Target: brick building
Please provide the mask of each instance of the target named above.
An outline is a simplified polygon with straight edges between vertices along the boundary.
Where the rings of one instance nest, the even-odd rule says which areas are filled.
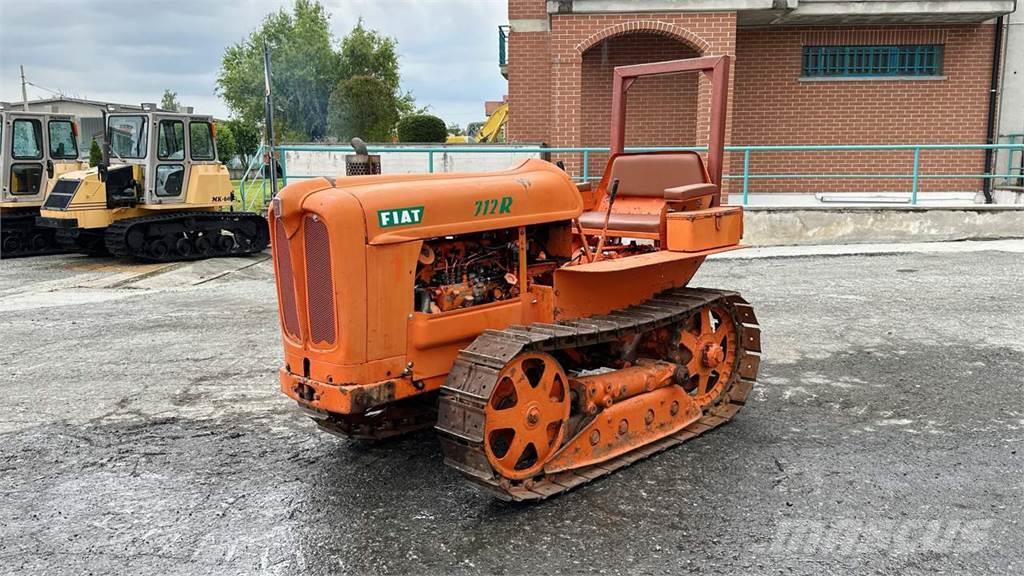
[[[858,1],[818,0],[509,0],[509,25],[505,72],[509,82],[510,119],[507,129],[508,141],[544,143],[550,146],[608,146],[612,67],[620,65],[707,55],[733,55],[726,143],[739,145],[986,143],[990,121],[990,84],[997,45],[995,19],[1015,10],[1014,0]],[[708,86],[696,75],[640,79],[629,91],[627,145],[706,145]],[[752,173],[841,173],[905,174],[913,169],[911,152],[868,152],[758,153],[751,158]],[[977,175],[985,171],[985,152],[928,151],[921,156],[922,172]],[[821,191],[824,183],[803,179],[757,180],[757,191]],[[842,189],[867,191],[906,190],[907,180],[874,179],[843,180]],[[930,179],[922,183],[921,190],[980,190],[983,181]],[[599,176],[605,159],[591,157],[589,175]],[[575,174],[582,170],[579,156],[563,157]],[[735,173],[740,157],[734,152],[726,163],[726,172]]]

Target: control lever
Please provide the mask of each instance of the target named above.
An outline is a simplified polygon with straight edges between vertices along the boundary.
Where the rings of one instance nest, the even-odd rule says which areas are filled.
[[[595,260],[599,260],[602,256],[603,248],[606,240],[610,217],[614,203],[616,198],[619,185],[619,179],[615,178],[612,182],[609,188],[608,199],[608,205],[603,225],[602,234],[595,252]]]

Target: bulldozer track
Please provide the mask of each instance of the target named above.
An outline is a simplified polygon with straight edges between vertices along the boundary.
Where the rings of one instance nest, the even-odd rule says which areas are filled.
[[[111,255],[119,257],[130,257],[147,262],[172,262],[196,260],[213,257],[238,256],[258,253],[269,245],[269,229],[265,219],[258,214],[247,212],[215,212],[193,211],[125,219],[111,224],[104,233],[104,245]],[[144,241],[141,246],[133,246],[128,235],[135,231],[141,231]],[[179,228],[172,231],[165,231],[160,227]],[[224,230],[231,235],[223,235]]]
[[[606,314],[554,324],[536,324],[486,331],[458,356],[440,393],[437,426],[446,463],[470,480],[505,500],[522,501],[543,499],[566,491],[702,434],[731,420],[742,406],[755,383],[760,360],[760,331],[752,308],[738,293],[720,290],[681,288],[662,292],[644,303]],[[509,361],[523,352],[551,352],[614,341],[624,335],[644,333],[664,326],[680,324],[709,304],[720,304],[729,310],[739,334],[735,368],[718,397],[703,406],[702,416],[683,430],[655,440],[609,460],[564,472],[548,474],[520,482],[501,477],[490,464],[484,449],[485,408],[497,383],[497,375]]]
[[[65,253],[69,251],[60,245],[53,231],[35,226],[35,220],[39,213],[38,208],[6,210],[0,220],[0,258],[5,259],[9,258],[35,256]]]

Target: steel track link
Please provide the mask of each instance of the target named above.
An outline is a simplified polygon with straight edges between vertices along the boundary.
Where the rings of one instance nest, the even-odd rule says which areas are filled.
[[[264,218],[256,213],[238,212],[194,211],[196,212],[179,212],[119,220],[109,226],[104,234],[104,243],[110,254],[116,257],[130,257],[149,262],[173,262],[199,260],[206,258],[247,255],[257,253],[265,249],[269,244],[269,229]],[[265,232],[252,247],[244,248],[236,242],[232,249],[226,252],[211,249],[208,253],[195,253],[185,257],[170,250],[165,257],[156,258],[149,254],[132,251],[128,246],[127,237],[129,229],[136,225],[147,226],[152,224],[169,223],[190,218],[199,221],[215,222],[220,220],[224,225],[220,228],[231,230],[233,221],[252,218],[260,219],[260,223],[266,228]]]
[[[744,404],[755,382],[760,360],[760,331],[752,308],[738,293],[721,290],[681,288],[662,292],[646,302],[607,314],[555,324],[538,324],[486,331],[458,356],[440,393],[437,426],[446,464],[461,472],[468,480],[485,488],[501,499],[515,501],[539,500],[561,493],[688,440],[729,421]],[[519,482],[502,478],[491,466],[484,451],[483,440],[485,406],[497,381],[498,372],[514,357],[523,352],[546,352],[618,340],[622,335],[648,331],[667,325],[680,324],[704,306],[719,302],[731,312],[737,330],[739,347],[732,376],[717,399],[705,406],[701,418],[681,431],[654,441],[613,459],[578,469]]]

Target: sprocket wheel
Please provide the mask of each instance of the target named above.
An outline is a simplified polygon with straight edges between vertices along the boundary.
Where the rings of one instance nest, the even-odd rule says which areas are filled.
[[[679,335],[679,345],[688,352],[689,361],[685,364],[689,375],[683,387],[693,398],[697,404],[704,406],[716,400],[725,388],[735,372],[737,365],[737,324],[727,308],[719,304],[705,305],[682,328]]]
[[[570,411],[570,398],[566,374],[555,358],[548,354],[535,352],[521,354],[512,359],[498,374],[497,383],[485,408],[484,441],[486,455],[493,468],[503,477],[515,480],[528,478],[538,473],[546,462],[560,446],[566,429]]]

